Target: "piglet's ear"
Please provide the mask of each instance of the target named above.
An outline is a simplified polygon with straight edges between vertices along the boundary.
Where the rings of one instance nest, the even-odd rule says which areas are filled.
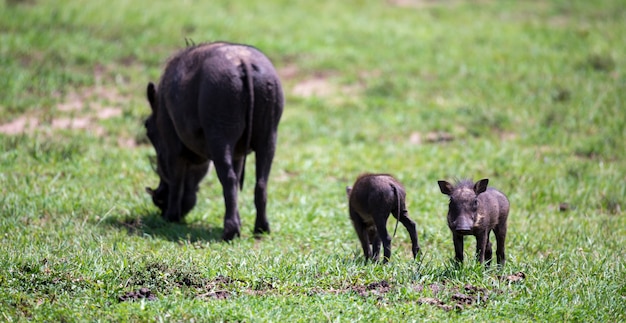
[[[152,189],[148,187],[145,187],[146,192],[151,196],[154,197],[155,191]]]
[[[477,195],[485,191],[486,191],[488,185],[489,179],[485,179],[487,178],[477,181],[474,185],[474,190]]]
[[[453,185],[446,181],[442,180],[438,181],[438,184],[442,194],[449,195],[451,195],[453,190]]]
[[[149,82],[147,86],[147,98],[153,111],[156,107],[156,90],[155,85],[151,82]]]

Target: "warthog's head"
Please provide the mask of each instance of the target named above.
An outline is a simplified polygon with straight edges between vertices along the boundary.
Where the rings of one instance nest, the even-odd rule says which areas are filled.
[[[161,180],[157,189],[155,190],[146,186],[146,191],[152,198],[153,203],[164,213],[168,207],[169,187],[163,180]],[[198,188],[196,187],[195,191],[190,193],[186,191],[183,197],[181,207],[181,212],[184,214],[188,213],[191,209],[195,206],[197,197],[196,193]]]
[[[169,133],[168,129],[161,129],[157,120],[159,111],[157,91],[153,83],[149,83],[147,87],[147,98],[152,109],[152,113],[145,121],[145,125],[147,136],[156,151],[156,159],[153,163],[153,168],[159,176],[159,186],[155,189],[146,186],[146,191],[151,197],[154,204],[164,213],[168,208],[170,191],[170,187],[168,183],[170,179],[170,167],[165,161],[165,157],[166,151],[161,136],[161,132]],[[196,194],[198,190],[198,183],[207,171],[191,172],[190,178],[195,185],[187,188],[184,193],[181,206],[181,211],[183,215],[190,211],[196,205]]]
[[[456,186],[446,181],[438,181],[439,186],[442,193],[450,197],[448,216],[448,222],[450,229],[461,234],[470,234],[474,228],[479,226],[482,215],[479,212],[479,204],[478,195],[487,189],[489,179],[483,179],[474,183],[467,180],[459,182]]]
[[[163,212],[167,209],[167,200],[169,192],[167,184],[166,184],[161,180],[157,189],[155,190],[149,187],[145,187],[146,191],[152,198],[153,203]]]

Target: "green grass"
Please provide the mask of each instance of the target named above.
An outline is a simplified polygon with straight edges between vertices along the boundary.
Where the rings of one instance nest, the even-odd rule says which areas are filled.
[[[0,2],[0,127],[27,117],[39,120],[35,131],[0,136],[0,319],[4,321],[316,321],[626,321],[626,219],[624,215],[626,188],[626,7],[619,1],[324,1],[310,2],[266,1],[98,2],[33,0]],[[201,185],[198,204],[181,225],[163,222],[143,188],[158,184],[148,158],[155,153],[144,137],[143,121],[150,111],[144,95],[147,81],[157,81],[166,58],[184,45],[186,38],[197,42],[223,40],[252,44],[263,50],[280,69],[287,101],[279,132],[279,145],[271,176],[268,211],[272,233],[258,240],[253,237],[253,155],[249,160],[246,183],[239,200],[243,226],[241,238],[229,243],[221,242],[223,205],[221,189],[213,170]],[[440,193],[435,181],[457,177],[490,178],[490,184],[507,193],[511,202],[506,268],[482,268],[472,258],[475,239],[465,239],[466,263],[461,268],[452,264],[453,246],[445,218],[447,198]],[[392,259],[388,265],[364,263],[358,241],[348,217],[345,189],[362,172],[391,172],[405,184],[410,215],[417,223],[422,257],[412,262],[408,235],[402,227],[392,242]],[[157,300],[119,301],[119,297],[148,287]],[[88,118],[89,127],[75,128],[56,125],[60,118]],[[108,108],[120,109],[112,118],[98,117],[98,111]],[[298,89],[313,85],[319,96],[302,96]],[[82,109],[62,109],[63,105],[77,102]],[[526,278],[518,281],[509,276],[522,272]]]

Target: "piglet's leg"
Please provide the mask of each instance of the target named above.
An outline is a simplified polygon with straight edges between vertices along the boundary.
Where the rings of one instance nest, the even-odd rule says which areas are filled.
[[[488,231],[484,232],[482,232],[476,235],[476,253],[477,261],[481,263],[484,263],[485,259],[485,253],[488,241]]]
[[[463,251],[463,235],[455,233],[453,233],[453,240],[455,251],[455,260],[458,262],[463,262],[464,258]]]
[[[374,220],[378,235],[379,238],[382,242],[384,253],[384,257],[383,262],[386,263],[389,261],[391,254],[391,238],[387,231],[386,224],[389,214],[379,213],[374,215]]]
[[[376,230],[371,229],[369,230],[368,231],[368,235],[369,235],[372,248],[372,258],[374,261],[378,261],[380,253],[381,241]]]
[[[491,244],[489,236],[487,236],[487,240],[485,248],[485,262],[486,260],[487,264],[491,264],[490,263],[492,259],[492,244]]]
[[[415,259],[420,250],[419,244],[418,241],[418,237],[416,227],[416,223],[408,217],[408,215],[406,211],[404,211],[401,216],[399,220],[407,230],[411,239],[412,247],[413,258]]]
[[[365,259],[367,260],[372,258],[372,251],[370,247],[369,235],[367,231],[366,226],[361,217],[356,211],[350,209],[350,215],[356,232],[360,241]]]
[[[503,266],[504,266],[506,260],[505,257],[505,242],[507,230],[506,223],[502,223],[495,227],[494,233],[495,231],[497,246],[496,253],[498,265]]]

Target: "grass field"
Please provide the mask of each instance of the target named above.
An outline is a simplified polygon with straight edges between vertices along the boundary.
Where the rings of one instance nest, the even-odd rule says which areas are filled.
[[[560,321],[617,322],[626,320],[626,73],[626,5],[620,0],[582,1],[463,1],[459,0],[317,1],[79,1],[5,0],[0,5],[0,321],[366,321]],[[223,207],[221,188],[213,170],[201,184],[198,204],[182,224],[165,223],[143,188],[159,183],[149,161],[155,150],[148,144],[142,122],[151,111],[145,97],[146,83],[158,80],[166,58],[186,44],[185,40],[199,42],[222,40],[252,44],[266,53],[279,70],[287,98],[270,182],[268,211],[272,234],[254,239],[253,156],[249,157],[246,182],[239,199],[243,225],[242,237],[230,243],[221,242]],[[507,265],[502,269],[481,267],[473,258],[475,239],[466,237],[464,266],[454,266],[452,238],[446,224],[447,198],[438,191],[437,179],[490,178],[490,184],[508,194],[511,204],[507,242]],[[362,172],[391,172],[405,185],[410,216],[417,222],[422,256],[413,262],[407,233],[401,226],[392,242],[392,256],[389,265],[365,263],[348,215],[345,188]]]

